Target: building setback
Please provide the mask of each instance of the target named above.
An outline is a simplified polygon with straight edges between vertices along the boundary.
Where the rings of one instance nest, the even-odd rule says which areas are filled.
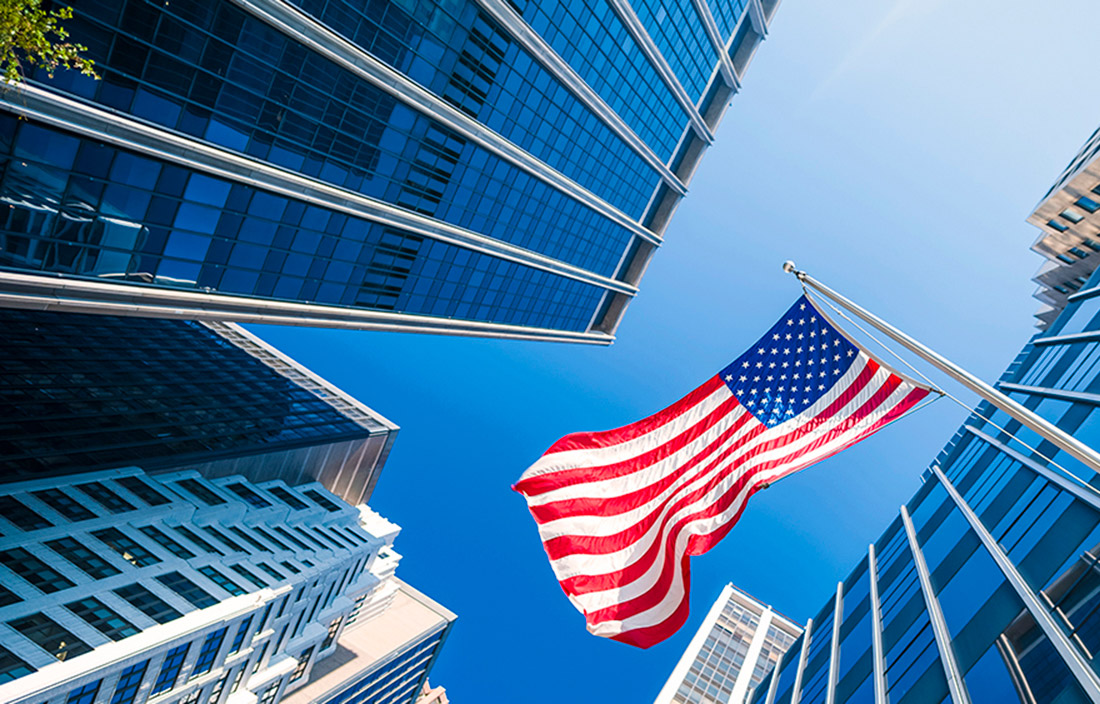
[[[0,308],[0,327],[3,331],[3,360],[0,364],[0,481],[18,481],[44,476],[136,465],[153,472],[192,467],[209,477],[241,475],[255,481],[278,479],[293,485],[316,480],[352,505],[368,501],[397,433],[398,426],[235,324],[136,318]]]
[[[654,704],[743,704],[801,633],[802,627],[728,583],[716,600],[656,699]]]
[[[364,507],[354,508],[315,483],[292,487],[278,480],[256,483],[235,476],[210,481],[191,470],[152,476],[131,468],[0,485],[0,701],[16,704],[138,704],[153,697],[176,704],[221,704],[248,695],[262,704],[291,701],[321,673],[336,667],[356,667],[368,674],[405,656],[397,676],[374,678],[362,684],[359,701],[398,703],[414,701],[455,616],[393,577],[400,556],[391,547],[399,528]],[[376,646],[372,658],[347,662],[344,642],[388,644],[403,639],[420,644],[413,657]],[[311,697],[311,702],[344,701],[330,697]],[[430,620],[434,629],[427,637],[423,622]]]
[[[609,344],[669,221],[774,15],[779,0],[468,0],[423,2],[324,0],[78,0],[68,29],[87,49],[103,79],[97,82],[70,71],[32,74],[23,88],[0,94],[0,248],[0,306],[68,311],[427,332]]]
[[[1036,315],[1040,329],[1046,329],[1070,300],[1074,298],[1097,268],[1100,249],[1100,129],[1096,129],[1026,220],[1042,231],[1031,249],[1047,258],[1033,279],[1040,285],[1034,296],[1044,303]]]

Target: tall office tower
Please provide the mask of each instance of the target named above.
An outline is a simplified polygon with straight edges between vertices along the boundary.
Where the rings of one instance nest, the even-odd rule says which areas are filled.
[[[254,481],[280,479],[291,485],[316,480],[352,505],[368,500],[398,431],[396,425],[236,325],[8,309],[0,308],[3,354],[0,363],[0,481],[17,481],[50,475],[138,465],[151,472],[187,467],[211,477],[242,475]]]
[[[23,89],[0,93],[0,271],[0,305],[54,310],[396,330],[609,344],[669,221],[775,13],[778,0],[432,0],[417,3],[401,0],[76,0],[69,28],[104,77],[97,82],[72,72],[34,73]]]
[[[805,635],[784,657],[774,676],[759,688],[753,701],[759,704],[873,703],[938,704],[945,702],[1038,704],[1100,702],[1100,476],[983,402],[934,461],[919,490],[807,626]],[[1092,447],[1100,448],[1100,274],[1096,272],[1045,332],[1034,336],[999,381],[999,389]]]
[[[802,627],[728,583],[716,600],[656,699],[654,704],[743,704],[784,653],[802,632]]]
[[[1097,268],[1100,249],[1100,162],[1100,129],[1096,129],[1026,220],[1041,230],[1041,234],[1032,246],[1033,250],[1047,258],[1033,279],[1040,285],[1034,296],[1044,303],[1036,315],[1040,329],[1046,329]]]
[[[298,694],[332,671],[357,666],[366,673],[376,673],[389,662],[404,678],[373,678],[359,686],[360,701],[413,702],[455,617],[392,576],[400,558],[391,545],[399,529],[362,506],[357,510],[316,484],[291,487],[278,480],[253,483],[237,476],[209,481],[191,470],[151,476],[130,468],[0,485],[0,701],[11,704],[137,704],[153,699],[174,704],[304,701]],[[417,605],[439,618],[430,645],[416,649],[414,658],[394,643],[424,643],[424,618]],[[309,702],[346,701],[338,696],[309,696]]]

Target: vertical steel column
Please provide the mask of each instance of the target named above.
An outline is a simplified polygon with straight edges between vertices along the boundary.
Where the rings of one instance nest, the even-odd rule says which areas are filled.
[[[868,573],[870,581],[870,594],[872,614],[872,649],[875,704],[887,704],[885,669],[885,655],[883,651],[882,614],[877,582],[878,578],[877,559],[873,542],[868,548]]]
[[[1054,618],[1020,573],[996,540],[959,493],[938,465],[934,463],[932,470],[999,568],[1072,673],[1078,683],[1092,702],[1100,702],[1100,679],[1057,623]]]
[[[843,615],[843,582],[838,582],[836,594],[834,601],[834,619],[831,637],[828,679],[826,686],[826,704],[835,704],[835,690],[838,677],[839,661],[839,635],[841,622]]]
[[[950,692],[954,704],[971,704],[969,696],[962,679],[951,644],[950,634],[930,580],[930,575],[920,547],[912,521],[904,504],[900,511],[920,583],[921,588]]]
[[[813,631],[813,618],[807,620],[807,624],[805,630],[794,682],[792,688],[791,704],[799,704],[801,697],[802,678],[808,655],[809,646],[812,639]]]
[[[769,605],[759,617],[757,627],[745,656],[745,661],[735,680],[730,697],[730,702],[744,702],[747,694],[751,679],[772,622],[773,612]]]

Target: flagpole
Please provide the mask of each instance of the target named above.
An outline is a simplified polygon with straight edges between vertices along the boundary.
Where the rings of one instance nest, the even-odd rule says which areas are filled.
[[[858,317],[963,385],[996,407],[1083,463],[1100,475],[1100,453],[1022,405],[913,338],[899,330],[797,268],[792,260],[783,263],[783,270],[796,276],[802,283],[847,309]]]

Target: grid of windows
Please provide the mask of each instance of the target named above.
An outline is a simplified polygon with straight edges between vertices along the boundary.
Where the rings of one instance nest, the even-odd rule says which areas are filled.
[[[193,582],[176,571],[155,577],[159,582],[173,591],[197,608],[204,608],[215,605],[219,602]]]
[[[144,319],[138,327],[131,318],[1,309],[0,328],[4,330],[5,360],[0,372],[0,385],[19,397],[21,414],[0,415],[0,440],[11,445],[0,459],[0,471],[10,480],[33,478],[43,471],[81,470],[136,464],[148,469],[175,464],[181,458],[226,453],[247,453],[303,443],[367,437],[368,432],[308,390],[297,385],[203,325],[184,321]],[[31,494],[73,522],[93,518],[99,505],[81,493],[53,488]],[[151,506],[169,489],[155,488],[153,480],[141,480],[148,488],[142,489],[129,477],[115,480]],[[202,496],[217,503],[220,498],[212,491]],[[7,236],[0,216],[0,242]],[[193,479],[185,487],[203,486]]]
[[[187,527],[181,526],[176,526],[175,530],[199,548],[208,553],[220,555],[225,554],[212,545]]]
[[[155,695],[172,689],[175,685],[190,646],[189,643],[174,648],[168,651],[150,691],[150,695]]]
[[[184,479],[175,483],[210,507],[226,503],[227,500],[203,483],[196,479]]]
[[[269,585],[243,565],[239,564],[229,566],[232,570],[257,587],[264,588]]]
[[[92,597],[88,597],[65,605],[70,611],[109,638],[116,641],[141,632],[137,628],[107,607],[100,601]]]
[[[154,526],[139,527],[140,531],[177,557],[184,559],[193,558],[195,554]]]
[[[10,651],[0,645],[0,683],[4,683],[34,672],[35,669],[10,652]]]
[[[223,574],[214,567],[209,565],[200,567],[198,571],[227,592],[234,596],[245,594],[247,592]]]
[[[29,531],[50,527],[52,524],[18,500],[11,496],[0,496],[0,516],[22,530]]]
[[[66,704],[93,704],[99,692],[102,681],[98,680],[87,684],[70,692],[66,700]]]
[[[207,673],[212,669],[214,662],[224,640],[227,629],[222,628],[206,636],[202,644],[192,671],[191,677],[195,677]]]
[[[75,539],[66,537],[46,542],[45,545],[80,569],[94,579],[103,579],[122,572]]]
[[[64,492],[58,489],[52,488],[32,492],[34,496],[71,521],[80,521],[94,518],[95,514]]]
[[[116,482],[125,488],[151,506],[163,505],[169,503],[169,499],[161,493],[153,488],[146,482],[140,478],[135,476],[130,476],[117,479]]]
[[[136,509],[133,505],[123,499],[116,493],[100,482],[91,482],[88,483],[76,485],[76,489],[80,491],[113,513],[122,513]]]
[[[283,487],[276,486],[271,488],[267,491],[295,510],[303,510],[308,508],[307,504]]]
[[[113,695],[109,704],[133,704],[145,675],[149,664],[149,660],[145,660],[129,666],[122,670]]]
[[[234,483],[227,486],[228,489],[243,499],[255,508],[263,508],[271,506],[271,503],[250,488],[241,483]]]
[[[0,563],[43,592],[51,593],[74,586],[72,582],[64,577],[22,548],[12,548],[7,550],[0,551]]]
[[[90,647],[67,630],[48,617],[41,613],[37,613],[8,622],[9,626],[62,662],[70,657],[75,657],[91,651]]]
[[[159,563],[161,560],[135,541],[113,527],[92,532],[93,536],[116,552],[124,559],[136,567],[144,567]]]
[[[114,593],[158,623],[162,624],[180,618],[182,614],[140,584],[133,584],[115,589]]]
[[[228,652],[231,654],[238,652],[243,645],[250,628],[253,617],[249,616],[243,620],[237,630]]]

